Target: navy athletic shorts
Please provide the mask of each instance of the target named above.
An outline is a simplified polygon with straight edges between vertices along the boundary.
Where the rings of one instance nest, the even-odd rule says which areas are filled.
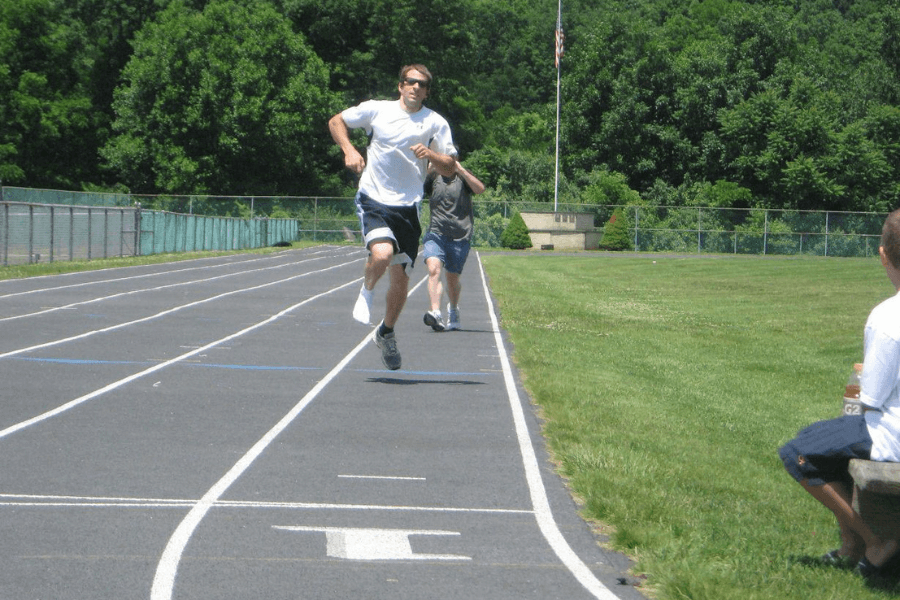
[[[849,474],[849,461],[854,458],[868,460],[871,453],[872,441],[863,415],[845,415],[838,418],[816,422],[800,431],[797,436],[779,449],[779,454],[787,471],[799,482],[806,480],[807,484],[817,486],[836,481],[841,481],[852,486],[852,479]]]
[[[388,239],[392,241],[395,254],[391,264],[409,264],[412,269],[417,257],[421,233],[418,206],[398,207],[385,205],[374,200],[362,192],[358,192],[355,201],[366,248],[374,241]]]

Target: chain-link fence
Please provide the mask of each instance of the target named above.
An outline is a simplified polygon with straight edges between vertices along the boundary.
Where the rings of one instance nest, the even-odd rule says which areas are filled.
[[[256,248],[292,242],[298,239],[299,220],[291,218],[269,218],[262,215],[250,218],[193,215],[143,208],[128,195],[49,191],[18,188],[0,188],[0,262],[3,266],[43,262],[66,261],[206,250],[231,250]],[[71,200],[74,204],[60,205],[54,203],[59,200]],[[31,201],[10,201],[12,197]]]
[[[28,204],[3,201],[0,205],[0,258],[3,266],[15,264],[79,260],[135,255],[138,242],[136,230],[138,225],[137,212],[134,208],[63,206],[48,204]]]
[[[0,248],[4,265],[15,263],[201,250],[227,250],[259,247],[298,240],[329,242],[360,240],[359,223],[353,197],[269,197],[138,195],[76,192],[0,187]],[[847,256],[871,256],[877,254],[881,228],[886,214],[830,211],[793,211],[769,209],[726,209],[702,207],[633,206],[559,204],[556,212],[592,213],[595,230],[604,232],[615,210],[621,208],[619,225],[628,229],[627,251],[656,252]],[[513,212],[552,212],[548,204],[475,199],[475,247],[499,247],[501,235]],[[422,224],[428,221],[428,202],[422,204]],[[65,199],[66,206],[56,205]]]
[[[632,242],[630,250],[644,252],[669,252],[841,256],[869,256],[877,254],[882,225],[886,214],[830,211],[792,211],[768,209],[725,209],[701,207],[633,206],[560,204],[557,211],[594,214],[594,227],[602,232],[616,208],[622,208]],[[282,198],[284,207],[296,206],[291,211],[302,215],[299,233],[301,239],[332,241],[346,239],[350,234],[359,241],[359,224],[352,198]],[[550,212],[548,204],[507,201],[478,201],[474,201],[476,226],[472,244],[479,247],[499,247],[501,235],[513,212]],[[428,222],[428,202],[422,206],[422,225]]]
[[[870,256],[878,253],[881,230],[886,214],[827,211],[798,211],[767,209],[721,209],[702,207],[625,207],[624,211],[630,227],[634,232],[634,249],[638,251],[668,251],[709,253],[839,256],[843,257]]]

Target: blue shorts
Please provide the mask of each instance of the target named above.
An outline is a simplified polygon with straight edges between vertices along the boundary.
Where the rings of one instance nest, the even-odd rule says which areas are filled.
[[[852,486],[852,480],[848,470],[850,460],[854,458],[868,460],[871,453],[872,441],[863,415],[851,415],[817,422],[801,430],[795,438],[779,449],[779,454],[787,471],[799,482],[806,480],[807,484],[817,486],[832,482],[840,481]]]
[[[425,261],[432,257],[438,258],[444,265],[446,271],[456,274],[461,274],[470,249],[470,242],[466,240],[456,241],[452,240],[433,232],[428,231],[425,236],[423,257]]]

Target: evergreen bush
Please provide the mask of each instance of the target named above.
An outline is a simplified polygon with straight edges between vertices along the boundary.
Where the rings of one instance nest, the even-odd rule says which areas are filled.
[[[514,249],[522,249],[531,248],[532,245],[526,224],[518,211],[515,211],[511,217],[508,225],[501,235],[500,242],[502,247]]]
[[[612,215],[604,227],[604,233],[599,245],[600,249],[617,251],[628,250],[632,248],[632,242],[629,234],[630,229],[623,210],[620,206],[614,210]]]

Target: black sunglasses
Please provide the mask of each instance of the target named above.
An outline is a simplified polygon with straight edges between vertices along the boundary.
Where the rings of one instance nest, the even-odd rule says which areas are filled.
[[[401,81],[406,85],[413,86],[416,84],[423,88],[429,88],[429,80],[424,80],[412,78],[406,78]]]

